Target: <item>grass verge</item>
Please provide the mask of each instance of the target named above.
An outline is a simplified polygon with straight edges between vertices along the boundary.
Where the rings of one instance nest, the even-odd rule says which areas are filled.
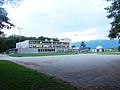
[[[22,57],[35,56],[50,56],[63,55],[74,55],[76,53],[36,53],[32,54],[12,54],[8,56],[17,57]]]
[[[64,81],[56,79],[53,77],[49,76],[45,74],[39,73],[30,69],[24,67],[20,65],[18,65],[12,62],[8,61],[0,60],[0,90],[76,90],[78,89],[74,87],[68,83]]]
[[[76,53],[74,52],[72,53],[41,53],[27,54],[11,54],[8,56],[17,57],[23,57],[36,56],[50,56],[63,55],[69,55],[82,54],[95,54],[108,55],[120,55],[120,52],[97,52],[99,53],[95,52],[81,52],[77,53],[76,51]]]
[[[97,54],[106,55],[120,55],[120,52],[101,52]]]

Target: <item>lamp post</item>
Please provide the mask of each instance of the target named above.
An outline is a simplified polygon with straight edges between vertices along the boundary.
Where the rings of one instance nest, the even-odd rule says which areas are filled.
[[[18,27],[19,33],[19,37],[20,47],[19,50],[20,48],[19,54],[21,54],[21,31],[23,28]]]

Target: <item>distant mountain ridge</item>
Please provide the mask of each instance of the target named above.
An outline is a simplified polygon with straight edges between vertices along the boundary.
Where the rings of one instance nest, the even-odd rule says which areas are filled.
[[[98,46],[102,46],[104,48],[117,48],[119,46],[118,39],[113,39],[115,40],[96,40],[84,41],[87,47],[96,48]],[[74,42],[76,43],[72,43],[72,47],[74,45],[78,47],[79,45],[80,47],[81,42]]]

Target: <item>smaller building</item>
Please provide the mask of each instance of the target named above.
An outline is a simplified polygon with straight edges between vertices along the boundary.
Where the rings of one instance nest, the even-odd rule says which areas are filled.
[[[80,47],[79,50],[79,52],[90,52],[91,50],[91,48],[89,47]]]
[[[71,49],[68,50],[71,52],[79,52],[79,47],[74,47],[76,46],[73,47],[72,45]]]
[[[79,52],[77,53],[82,52],[91,52],[91,48],[89,47],[73,47],[68,51],[73,52]]]
[[[96,48],[96,52],[104,52],[104,48],[101,46],[97,46]]]

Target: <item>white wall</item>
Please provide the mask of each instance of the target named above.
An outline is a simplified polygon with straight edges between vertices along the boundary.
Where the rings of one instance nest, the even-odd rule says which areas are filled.
[[[38,49],[36,48],[19,48],[18,51],[19,54],[29,54],[34,53],[38,53]]]
[[[29,40],[27,40],[25,41],[16,43],[16,47],[17,49],[20,48],[29,48]]]
[[[67,38],[63,38],[65,39],[60,39],[60,42],[68,42],[69,44],[69,49],[71,49],[71,39]]]

